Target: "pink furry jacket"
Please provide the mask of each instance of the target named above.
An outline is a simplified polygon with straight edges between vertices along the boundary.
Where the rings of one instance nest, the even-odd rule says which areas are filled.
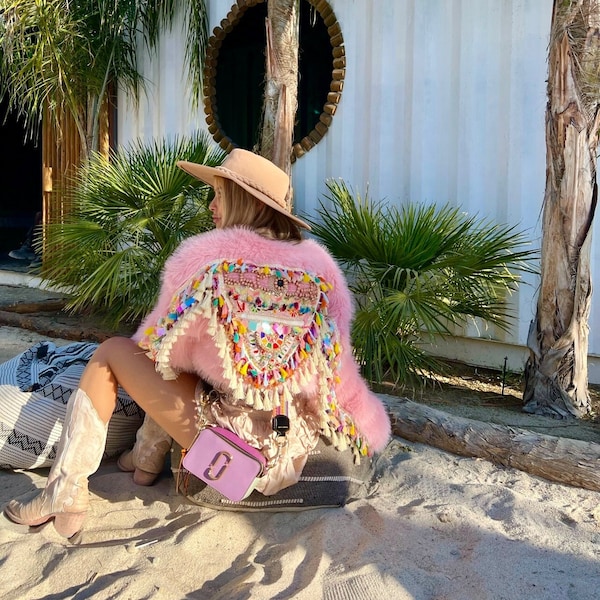
[[[216,388],[232,392],[235,398],[258,410],[271,410],[284,401],[301,398],[315,414],[323,413],[320,432],[334,438],[342,436],[362,454],[380,452],[390,437],[390,421],[382,403],[368,388],[361,376],[351,351],[350,328],[353,315],[352,299],[341,270],[326,250],[312,239],[294,243],[267,239],[248,229],[236,227],[211,231],[185,240],[168,260],[163,271],[161,290],[155,306],[132,337],[156,362],[157,370],[166,378],[174,378],[178,372],[194,372]]]

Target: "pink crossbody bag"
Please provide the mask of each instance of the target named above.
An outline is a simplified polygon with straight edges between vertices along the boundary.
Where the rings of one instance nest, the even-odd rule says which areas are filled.
[[[273,464],[269,465],[261,452],[244,441],[235,433],[219,426],[210,426],[202,417],[199,424],[200,430],[189,449],[183,451],[180,467],[197,477],[232,501],[240,501],[251,494],[260,478]],[[279,408],[274,411],[272,426],[277,436],[276,441],[281,451],[286,442],[285,436],[289,428],[289,417]],[[221,394],[213,390],[197,400],[202,407],[213,401],[218,401]]]
[[[253,491],[257,481],[264,473],[266,468],[266,460],[260,451],[246,443],[234,433],[221,427],[211,426],[202,429],[189,449],[183,457],[182,464],[185,469],[218,491],[231,501],[239,501],[245,498]]]

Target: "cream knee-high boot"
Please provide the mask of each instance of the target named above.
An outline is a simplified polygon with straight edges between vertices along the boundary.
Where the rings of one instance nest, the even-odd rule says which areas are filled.
[[[77,389],[70,398],[55,461],[50,471],[44,490],[26,504],[13,499],[4,509],[5,515],[14,522],[31,526],[40,525],[53,518],[56,531],[64,537],[69,538],[80,530],[89,506],[88,477],[98,469],[103,455],[107,432],[107,424],[102,421],[87,394],[82,389]]]
[[[127,472],[134,472],[133,479],[136,484],[146,486],[152,485],[164,467],[166,456],[170,450],[172,443],[172,438],[154,421],[147,414],[142,425],[138,430],[136,436],[136,442],[132,450],[124,452],[119,458],[117,463],[120,469]]]

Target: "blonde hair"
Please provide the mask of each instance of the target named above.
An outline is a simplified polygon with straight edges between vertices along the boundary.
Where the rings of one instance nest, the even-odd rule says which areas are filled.
[[[214,187],[219,188],[221,205],[221,224],[223,228],[237,226],[245,226],[268,238],[281,240],[298,241],[302,239],[300,228],[291,220],[283,214],[261,202],[243,188],[231,180],[216,176]]]

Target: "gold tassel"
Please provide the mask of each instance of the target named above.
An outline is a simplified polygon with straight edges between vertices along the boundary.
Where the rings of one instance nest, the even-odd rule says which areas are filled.
[[[293,401],[293,397],[289,390],[287,386],[283,385],[282,388],[282,400],[285,402],[291,402]]]
[[[234,377],[233,367],[233,363],[229,355],[224,356],[223,375],[226,380],[231,383]]]
[[[291,388],[291,393],[294,397],[295,396],[301,393],[301,389],[299,385],[297,379],[298,379],[295,375],[291,380],[290,386]]]
[[[253,395],[253,391],[251,387],[249,385],[246,394],[246,399],[245,401],[248,406],[254,406],[255,403]]]
[[[245,397],[243,385],[240,381],[238,384],[235,389],[234,394],[235,399],[239,401],[243,401]]]
[[[342,448],[343,444],[341,436],[338,432],[333,432],[333,444],[336,449],[339,450]]]
[[[207,333],[211,336],[215,336],[217,329],[217,311],[215,310],[211,310],[211,314],[207,328]]]

